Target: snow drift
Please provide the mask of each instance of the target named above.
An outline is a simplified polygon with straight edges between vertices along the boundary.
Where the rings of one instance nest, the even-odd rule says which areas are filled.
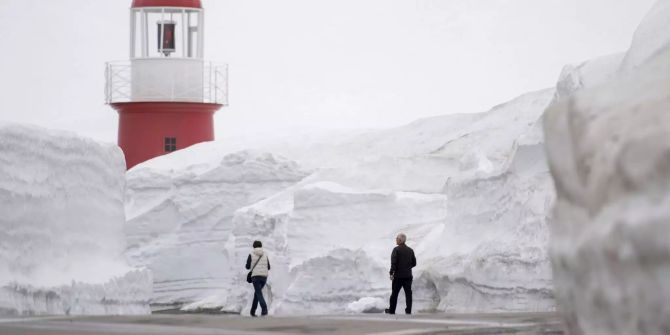
[[[625,55],[623,64],[617,69],[608,68],[605,75],[610,79],[577,90],[557,100],[548,110],[545,122],[548,156],[558,195],[552,232],[551,252],[557,298],[567,318],[571,332],[577,334],[667,334],[670,330],[670,286],[667,279],[670,274],[670,247],[667,241],[670,224],[670,77],[670,36],[666,25],[670,22],[670,1],[659,1],[640,26],[630,49]]]
[[[389,296],[388,264],[396,233],[406,232],[420,262],[415,272],[415,310],[471,311],[550,310],[554,308],[548,253],[548,214],[553,198],[551,179],[545,161],[540,118],[555,93],[552,89],[527,94],[485,113],[448,115],[419,120],[407,126],[385,130],[358,132],[307,142],[302,139],[252,145],[256,150],[273,152],[237,151],[222,143],[205,143],[146,162],[129,171],[126,207],[128,219],[127,232],[132,241],[127,253],[136,265],[146,265],[155,271],[154,303],[183,305],[185,309],[218,308],[227,312],[248,312],[251,288],[245,283],[243,265],[254,239],[262,239],[272,266],[267,292],[271,313],[325,313],[372,310]]]
[[[123,259],[125,244],[123,225],[125,218],[123,205],[124,183],[124,162],[121,151],[115,146],[105,146],[67,133],[48,131],[40,128],[15,125],[0,125],[0,234],[0,314],[133,314],[149,312],[148,303],[151,292],[151,277],[149,271],[132,269]]]

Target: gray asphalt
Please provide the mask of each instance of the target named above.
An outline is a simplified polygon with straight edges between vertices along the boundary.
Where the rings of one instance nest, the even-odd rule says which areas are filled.
[[[376,314],[311,316],[273,317],[256,318],[226,315],[180,315],[158,314],[146,316],[64,317],[0,318],[0,335],[114,335],[123,334],[146,335],[201,335],[220,334],[224,335],[243,334],[357,334],[392,335],[429,334],[563,334],[562,325],[556,313],[506,313],[504,314],[442,314],[392,315]]]

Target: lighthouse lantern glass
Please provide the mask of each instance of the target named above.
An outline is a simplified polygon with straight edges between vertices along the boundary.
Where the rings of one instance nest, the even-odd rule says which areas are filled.
[[[157,31],[158,51],[162,53],[166,56],[170,56],[170,53],[175,52],[175,30],[176,22],[172,21],[158,21],[157,24]]]
[[[202,59],[203,52],[202,44],[203,18],[201,9],[168,7],[144,7],[131,9],[130,44],[130,58],[160,58],[164,57],[179,58],[197,58]]]

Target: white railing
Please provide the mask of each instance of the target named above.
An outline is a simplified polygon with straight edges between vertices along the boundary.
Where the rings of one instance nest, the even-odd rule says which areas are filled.
[[[139,102],[187,102],[210,103],[228,105],[228,73],[227,64],[220,64],[191,59],[146,58],[148,59],[135,59],[128,61],[107,62],[106,67],[106,84],[105,89],[106,103]]]

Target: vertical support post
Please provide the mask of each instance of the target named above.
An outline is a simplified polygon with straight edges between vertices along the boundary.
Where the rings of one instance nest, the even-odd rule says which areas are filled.
[[[135,43],[136,25],[135,21],[136,17],[134,9],[131,8],[130,11],[130,50],[130,57],[131,59],[135,58]]]
[[[203,11],[201,8],[198,12],[198,58],[202,59],[203,57],[204,59],[204,16]]]
[[[188,28],[186,22],[186,12],[183,8],[182,11],[182,16],[181,20],[182,26],[182,57],[186,58],[187,56],[187,34]]]
[[[165,9],[163,8],[161,8],[161,16],[160,23],[158,26],[160,30],[160,39],[158,43],[159,43],[159,53],[162,54],[163,54],[163,50],[164,30],[164,24],[165,18],[164,20]]]
[[[148,53],[147,47],[148,35],[148,26],[147,19],[146,15],[147,15],[143,8],[140,10],[141,22],[141,56],[142,58],[146,58]]]
[[[188,57],[194,57],[193,51],[192,48],[193,41],[192,40],[193,37],[191,25],[191,13],[190,11],[187,15],[188,39],[187,38],[188,46],[187,44],[188,52]]]

